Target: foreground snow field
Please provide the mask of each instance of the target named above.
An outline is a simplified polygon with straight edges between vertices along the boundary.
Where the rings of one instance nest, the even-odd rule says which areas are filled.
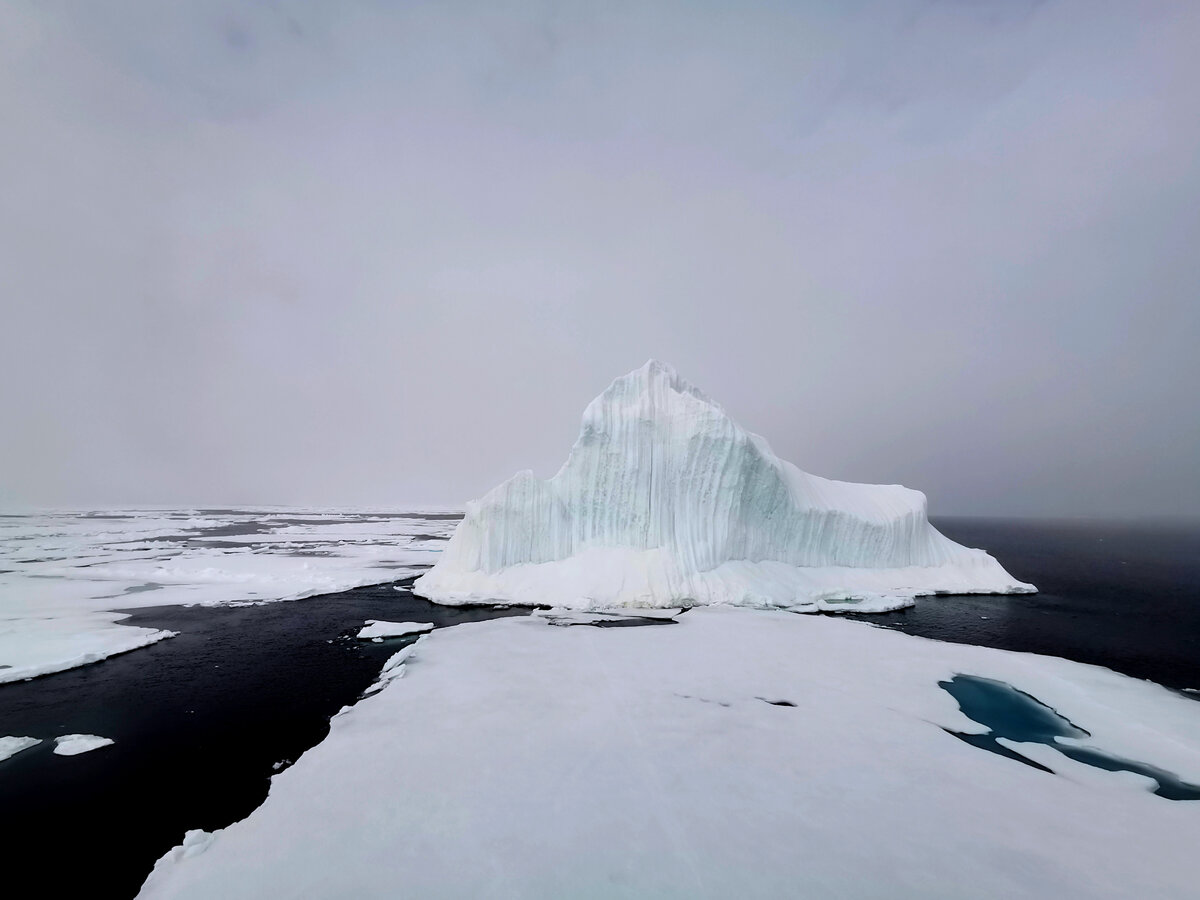
[[[415,592],[439,603],[458,604],[504,601],[588,609],[625,606],[660,607],[724,604],[828,612],[885,612],[911,605],[917,596],[939,593],[1027,593],[1036,589],[1010,576],[991,555],[950,541],[928,523],[925,495],[898,485],[855,484],[816,477],[775,456],[764,439],[741,428],[713,401],[663,363],[653,361],[618,379],[585,409],[580,435],[559,473],[545,482],[523,471],[472,504],[436,566],[417,581]]]
[[[245,820],[213,835],[195,832],[160,861],[141,892],[142,898],[647,897],[963,898],[1195,898],[1194,850],[1200,838],[1200,804],[1154,797],[1149,779],[1082,766],[1043,744],[1019,745],[1053,774],[969,745],[951,734],[984,732],[937,683],[965,673],[1002,681],[1037,698],[1091,734],[1080,742],[1200,782],[1200,706],[1156,685],[1065,660],[920,639],[844,620],[731,608],[701,608],[679,615],[677,623],[607,629],[543,616],[498,620],[434,632],[397,660],[407,677],[387,679],[377,693],[335,718],[327,739],[274,779],[268,801]]]
[[[248,510],[131,510],[95,514],[67,512],[0,515],[0,684],[78,666],[171,637],[172,632],[118,625],[124,616],[111,610],[175,604],[216,604],[294,599],[394,580],[412,572],[413,563],[431,564],[456,521],[441,514],[363,512],[359,514],[288,509]]]

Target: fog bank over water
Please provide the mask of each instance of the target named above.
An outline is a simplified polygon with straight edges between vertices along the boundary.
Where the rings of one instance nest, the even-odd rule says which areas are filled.
[[[1200,353],[1200,55],[1200,5],[1189,2],[914,0],[847,3],[634,4],[307,2],[10,0],[0,30],[0,163],[11,175],[0,198],[0,505],[182,503],[459,504],[524,467],[548,477],[564,461],[585,404],[613,379],[653,356],[668,361],[790,460],[817,475],[920,487],[935,514],[1141,516],[1195,514],[1200,508]]]

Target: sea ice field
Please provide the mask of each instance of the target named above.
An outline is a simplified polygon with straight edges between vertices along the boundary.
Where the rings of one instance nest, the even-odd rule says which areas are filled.
[[[747,609],[538,610],[440,606],[413,596],[406,586],[433,562],[458,520],[452,515],[282,510],[160,511],[30,516],[25,538],[19,517],[6,518],[5,603],[26,582],[43,598],[44,581],[88,585],[94,595],[67,617],[113,629],[177,632],[178,637],[95,663],[0,687],[0,792],[6,847],[49,866],[67,841],[87,863],[60,883],[104,897],[148,897],[359,896],[1037,897],[1194,896],[1189,849],[1200,837],[1200,802],[1167,796],[1200,785],[1200,704],[1176,688],[1199,687],[1200,533],[1194,528],[947,519],[936,523],[949,538],[990,548],[1014,576],[1036,582],[1042,594],[922,597],[909,609],[857,621]],[[946,686],[967,676],[1007,686],[1065,720],[1063,736],[1027,735],[960,703]],[[151,581],[141,570],[123,583],[108,580],[128,546],[137,559],[152,527],[160,530],[159,561],[190,559],[162,589],[125,591]],[[280,570],[308,561],[320,584],[386,583],[279,604],[262,601],[312,593]],[[54,752],[71,735],[111,741],[70,757]],[[16,550],[60,541],[55,561]],[[149,597],[166,592],[175,605],[152,605]],[[1124,761],[1112,771],[1094,763],[1097,758]],[[189,586],[185,571],[210,573]],[[53,563],[59,578],[38,578]]]
[[[415,512],[387,513],[268,509],[144,509],[83,512],[37,512],[0,514],[0,683],[68,669],[172,637],[172,631],[118,625],[125,615],[112,610],[172,605],[244,603],[289,600],[392,580],[415,571],[410,566],[431,563],[434,550],[450,535],[459,516]]]

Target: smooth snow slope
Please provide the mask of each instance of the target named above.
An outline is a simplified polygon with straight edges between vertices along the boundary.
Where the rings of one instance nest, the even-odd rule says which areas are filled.
[[[719,607],[689,611],[675,624],[636,628],[554,627],[542,617],[516,617],[439,629],[406,654],[404,676],[333,720],[329,737],[274,779],[265,805],[214,837],[196,831],[162,859],[142,890],[142,900],[238,900],[242,898],[805,898],[809,900],[1003,900],[1197,897],[1195,849],[1200,839],[1200,801],[1172,801],[1148,793],[1148,779],[1084,766],[1042,744],[1013,746],[1055,770],[1053,774],[969,745],[946,731],[984,732],[937,683],[961,672],[997,679],[1034,696],[1092,735],[1081,742],[1200,782],[1200,704],[1153,684],[1066,660],[928,640],[842,620]]]
[[[910,605],[915,596],[933,593],[1031,593],[1035,588],[1013,579],[989,554],[953,543],[929,525],[924,494],[896,485],[868,485],[834,481],[810,475],[774,455],[764,439],[741,428],[717,404],[662,363],[653,361],[616,381],[586,409],[579,438],[560,472],[545,482],[523,471],[467,507],[466,515],[435,567],[416,582],[415,591],[439,603],[460,604],[500,600],[580,608],[727,604],[812,610],[882,611]]]

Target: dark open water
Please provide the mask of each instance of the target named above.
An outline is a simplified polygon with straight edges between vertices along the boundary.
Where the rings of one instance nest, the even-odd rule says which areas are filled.
[[[431,621],[440,625],[515,614],[525,610],[454,609],[431,604],[384,585],[298,601],[229,609],[168,607],[137,611],[128,623],[180,631],[179,637],[97,664],[26,682],[0,686],[0,735],[32,735],[46,741],[0,764],[0,861],[11,886],[24,874],[47,896],[133,897],[158,857],[179,842],[187,829],[215,830],[245,817],[265,799],[275,764],[295,758],[325,736],[330,715],[359,696],[403,640],[374,644],[349,638],[366,619]],[[1063,656],[1177,687],[1200,687],[1200,525],[1146,525],[945,519],[934,523],[953,539],[992,551],[1015,577],[1037,584],[1043,593],[1025,596],[925,598],[912,610],[864,620],[932,638]],[[52,755],[52,737],[77,731],[115,738],[116,745],[72,758]]]
[[[987,548],[1014,577],[1039,587],[1038,595],[921,597],[915,607],[894,614],[850,617],[935,639],[1052,655],[1099,665],[1175,688],[1200,688],[1200,523],[1153,523],[955,519],[936,519],[933,524],[949,537],[968,546]]]
[[[293,760],[326,736],[330,717],[374,682],[386,658],[415,638],[368,642],[352,638],[366,619],[433,622],[440,626],[528,612],[524,610],[463,609],[439,606],[385,585],[296,601],[233,608],[163,607],[135,611],[128,624],[180,631],[180,636],[102,662],[25,682],[0,685],[0,734],[40,737],[45,742],[0,763],[0,859],[5,884],[14,889],[24,873],[45,897],[133,898],[156,861],[191,829],[215,830],[244,818],[265,800],[275,764]],[[66,733],[92,733],[115,739],[115,745],[73,757],[53,755],[53,737]]]

